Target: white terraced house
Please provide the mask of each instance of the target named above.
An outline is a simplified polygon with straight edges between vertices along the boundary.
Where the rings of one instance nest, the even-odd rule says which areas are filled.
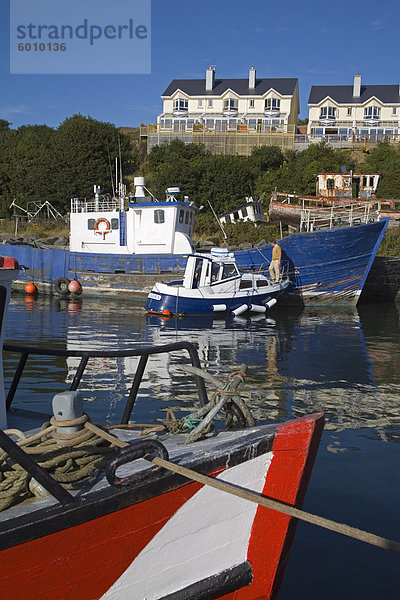
[[[205,79],[176,79],[172,81],[162,95],[163,111],[157,120],[159,130],[164,131],[190,132],[198,130],[215,131],[280,132],[294,131],[299,109],[298,78],[257,79],[254,67],[250,67],[248,79],[216,79],[214,67],[208,67]]]
[[[397,138],[400,131],[400,88],[398,84],[388,85],[362,85],[361,74],[355,74],[353,85],[338,85],[312,86],[309,98],[309,112],[308,135],[314,138],[321,138],[335,136],[352,137],[357,140],[374,141],[390,137]]]

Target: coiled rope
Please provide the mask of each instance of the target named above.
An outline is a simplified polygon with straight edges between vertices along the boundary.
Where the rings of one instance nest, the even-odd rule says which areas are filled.
[[[27,454],[33,455],[37,463],[51,474],[53,478],[67,488],[72,488],[84,483],[103,469],[116,452],[116,447],[120,445],[115,437],[89,422],[89,417],[85,414],[81,417],[67,421],[58,421],[53,417],[49,424],[44,424],[41,431],[33,436],[27,437],[21,431],[13,429],[4,431],[9,435],[15,435],[19,438],[17,444],[22,447]],[[26,499],[34,493],[28,488],[32,477],[19,464],[10,458],[3,450],[0,454],[0,511]],[[68,434],[56,432],[58,426],[75,427],[80,425],[84,427],[78,431]]]

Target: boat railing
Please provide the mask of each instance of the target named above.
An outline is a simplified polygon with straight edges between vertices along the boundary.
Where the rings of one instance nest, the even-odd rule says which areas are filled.
[[[71,198],[71,213],[79,213],[104,212],[110,212],[120,210],[120,200],[109,197],[105,196],[98,199],[94,199],[88,200],[85,198]]]
[[[70,391],[77,391],[89,360],[93,358],[117,358],[140,357],[135,375],[132,382],[122,418],[121,424],[128,424],[137,396],[149,356],[183,350],[188,352],[192,367],[201,368],[199,357],[196,347],[189,342],[181,341],[160,346],[154,346],[142,347],[131,350],[87,350],[46,349],[37,347],[24,347],[16,345],[4,344],[4,351],[20,354],[20,358],[6,398],[6,410],[10,409],[27,361],[30,356],[68,357],[77,357],[81,359],[70,386]],[[204,382],[201,377],[194,375],[200,406],[204,406],[209,402]]]
[[[364,202],[359,204],[352,202],[348,206],[344,206],[313,209],[311,208],[305,208],[301,210],[300,227],[300,231],[310,232],[322,229],[333,229],[339,227],[352,226],[374,222],[380,220],[380,206],[373,202]]]

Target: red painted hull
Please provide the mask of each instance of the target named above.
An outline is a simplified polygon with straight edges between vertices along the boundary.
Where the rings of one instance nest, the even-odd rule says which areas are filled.
[[[66,520],[64,529],[2,550],[0,554],[0,587],[3,597],[9,600],[42,600],[47,597],[56,600],[93,600],[101,598],[128,568],[138,555],[179,509],[204,486],[196,483],[188,483],[178,488],[74,526],[69,526]],[[323,426],[323,416],[313,415],[279,426],[272,447],[273,457],[263,486],[263,494],[297,506],[301,504],[306,488]],[[238,590],[219,596],[220,600],[266,600],[276,596],[287,555],[294,533],[295,521],[280,513],[258,506],[252,527],[247,552],[247,560],[251,566],[253,577],[251,584]],[[128,598],[142,600],[133,596],[118,595],[118,590],[113,598]],[[154,564],[154,570],[161,566]],[[220,469],[211,475],[217,475]]]

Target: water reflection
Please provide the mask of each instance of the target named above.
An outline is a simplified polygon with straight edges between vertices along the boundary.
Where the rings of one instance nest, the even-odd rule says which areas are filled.
[[[229,322],[148,318],[140,302],[87,301],[84,297],[76,302],[38,300],[26,302],[22,295],[12,298],[7,322],[6,342],[54,348],[134,348],[138,345],[165,343],[182,339],[197,343],[202,363],[213,374],[224,378],[243,361],[249,365],[247,386],[251,391],[249,400],[256,416],[263,421],[277,421],[319,410],[325,411],[327,420],[307,494],[305,509],[390,538],[398,538],[399,514],[394,498],[399,498],[398,457],[398,444],[400,440],[399,370],[400,344],[398,307],[394,304],[361,305],[358,310],[343,311],[301,310],[276,310],[261,318]],[[394,598],[398,596],[398,556],[301,523],[298,527],[279,598],[304,600],[315,596],[315,590],[323,590],[324,600]],[[194,384],[179,367],[189,359],[181,352],[149,359],[146,377],[133,414],[137,422],[151,422],[164,416],[163,410],[171,405],[179,409],[192,406]],[[96,422],[115,422],[121,417],[127,393],[126,377],[132,377],[136,367],[136,359],[96,359],[90,366],[82,386],[88,401],[85,408]],[[49,412],[53,394],[66,388],[76,365],[69,361],[40,357],[27,363],[26,376],[14,403],[21,407]],[[5,352],[6,387],[15,369],[17,358]]]
[[[400,352],[398,311],[394,302],[389,305],[361,306],[359,310],[283,309],[249,319],[217,320],[210,318],[164,319],[145,315],[141,302],[87,301],[83,299],[26,302],[24,298],[12,298],[7,340],[72,349],[131,349],[141,345],[156,345],[187,339],[197,345],[201,362],[213,374],[224,378],[242,362],[248,364],[247,394],[250,405],[257,419],[264,422],[282,420],[321,410],[326,414],[328,430],[340,430],[373,426],[381,439],[397,439],[400,411],[398,396],[400,380],[397,367]],[[160,418],[167,405],[183,409],[193,406],[194,385],[180,367],[189,360],[185,353],[150,357],[135,413],[135,419],[147,421]],[[99,358],[90,360],[82,386],[95,418],[112,422],[121,417],[129,386],[137,367],[137,358],[115,359]],[[70,383],[80,360],[71,357],[63,368],[57,358],[48,362],[40,360],[41,376],[30,391],[36,403],[38,390],[49,392],[50,376],[55,374],[59,384]],[[27,369],[31,385],[35,378],[35,368]],[[24,401],[28,403],[29,389],[24,389]],[[6,360],[6,369],[12,365]]]

